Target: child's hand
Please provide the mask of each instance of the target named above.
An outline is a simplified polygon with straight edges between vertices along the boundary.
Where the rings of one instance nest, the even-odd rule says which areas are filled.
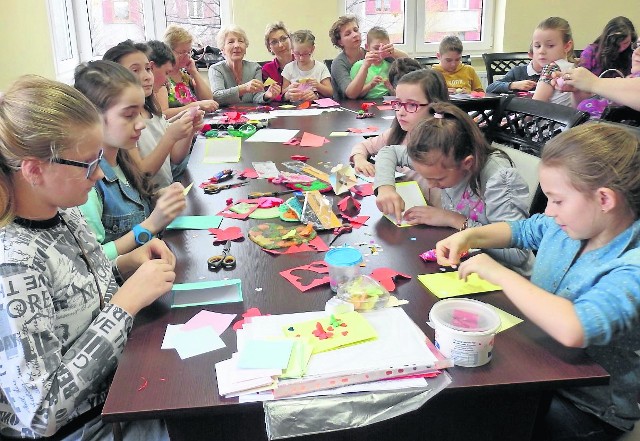
[[[371,177],[375,176],[375,166],[367,160],[367,158],[360,154],[356,154],[353,158],[354,166],[355,171],[366,176]]]
[[[366,68],[367,69],[373,64],[379,63],[381,60],[379,53],[380,52],[377,52],[370,51],[366,53],[362,66]]]
[[[405,204],[403,198],[395,191],[395,186],[389,185],[385,185],[378,188],[378,194],[376,198],[376,205],[381,212],[386,215],[395,216],[397,224],[402,224],[402,213],[404,210]]]
[[[182,114],[179,119],[175,120],[167,126],[166,133],[169,137],[174,143],[192,135],[193,124],[194,118],[190,110],[188,110]],[[196,109],[195,107],[192,109]]]
[[[499,285],[502,279],[501,274],[507,269],[488,255],[483,253],[472,257],[460,264],[458,270],[460,279],[465,279],[473,273],[479,274],[478,276],[487,281],[496,285]]]
[[[422,224],[434,226],[449,227],[456,227],[464,222],[466,218],[461,214],[447,210],[442,209],[429,206],[417,206],[409,209],[404,213],[403,218],[406,221],[412,224]]]
[[[312,101],[316,99],[316,95],[314,91],[310,89],[302,90],[295,87],[290,86],[286,93],[286,98],[291,101]],[[298,83],[293,83],[296,84]]]
[[[198,110],[193,117],[192,126],[191,136],[200,131],[204,124],[204,118],[205,112],[202,110]]]
[[[384,85],[391,94],[393,94],[395,93],[395,89],[394,88],[390,82],[388,78],[385,78],[383,82]]]
[[[384,78],[379,75],[377,75],[373,77],[369,84],[370,84],[372,88],[379,84],[384,82]]]
[[[141,265],[150,260],[157,259],[162,259],[170,264],[175,266],[175,256],[167,246],[165,242],[157,238],[153,238],[152,240],[128,253],[119,256],[117,260],[118,268],[122,275],[126,277],[136,271]]]
[[[392,59],[394,56],[394,46],[391,42],[387,44],[383,45],[379,48],[379,54],[381,59],[387,58],[391,57]]]
[[[195,103],[203,111],[208,113],[216,111],[219,107],[219,104],[214,100],[202,100]]]
[[[509,88],[512,90],[518,90],[527,91],[531,90],[535,88],[537,84],[537,82],[530,80],[522,80],[520,81],[515,81],[511,83],[510,82]]]
[[[438,264],[442,266],[457,266],[460,262],[460,256],[469,250],[470,246],[467,231],[461,231],[450,236],[436,243],[436,255]]]
[[[153,227],[148,230],[156,233],[162,230],[178,216],[186,207],[186,199],[183,193],[184,189],[182,184],[176,182],[165,188],[158,200],[154,209],[146,221]]]
[[[309,78],[307,81],[308,86],[314,89],[315,90],[321,84],[314,78]]]
[[[281,87],[279,84],[275,83],[268,88],[264,95],[265,98],[270,99],[271,99],[277,96],[281,93]]]

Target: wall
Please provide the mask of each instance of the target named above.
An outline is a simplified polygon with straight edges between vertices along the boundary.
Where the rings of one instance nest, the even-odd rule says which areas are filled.
[[[55,69],[53,59],[53,52],[49,28],[46,0],[25,0],[15,1],[2,1],[2,12],[0,16],[0,60],[2,60],[2,69],[0,69],[0,90],[3,90],[17,78],[23,74],[34,73],[50,78],[55,78]]]
[[[535,26],[543,19],[552,15],[557,15],[568,19],[572,25],[576,48],[581,49],[597,37],[608,20],[617,15],[626,15],[640,30],[640,9],[636,0],[616,0],[610,6],[600,0],[565,0],[561,2],[552,0],[496,0],[496,20],[497,26],[495,52],[522,51],[527,49]],[[19,76],[26,73],[36,73],[51,78],[55,77],[46,4],[46,0],[2,1],[3,9],[0,18],[0,57],[3,61],[3,67],[0,71],[0,91]],[[320,60],[334,57],[338,52],[330,43],[328,36],[329,27],[341,13],[338,0],[275,0],[268,2],[261,0],[231,0],[233,13],[232,21],[244,28],[248,34],[251,44],[248,50],[247,59],[259,61],[271,58],[264,45],[263,32],[267,23],[283,20],[290,30],[310,28],[316,36],[316,58]]]

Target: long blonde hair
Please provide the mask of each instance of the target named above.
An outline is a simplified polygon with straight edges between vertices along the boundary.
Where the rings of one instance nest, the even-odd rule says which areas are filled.
[[[0,99],[0,226],[5,226],[15,218],[15,199],[11,175],[19,170],[24,159],[29,158],[48,160],[59,155],[66,150],[76,146],[80,136],[84,135],[86,130],[101,124],[101,117],[94,105],[83,95],[71,86],[34,75],[26,75],[14,82]]]

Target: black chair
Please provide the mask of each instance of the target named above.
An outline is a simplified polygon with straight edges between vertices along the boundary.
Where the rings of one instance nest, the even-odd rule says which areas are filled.
[[[640,126],[640,111],[638,111],[626,106],[609,105],[605,109],[602,114],[601,118],[602,120],[620,123],[632,126]]]
[[[436,57],[415,57],[414,59],[419,62],[419,63],[425,67],[431,67],[434,65],[439,64],[440,60]],[[470,55],[463,55],[461,59],[462,63],[464,64],[471,65],[471,62]]]
[[[324,62],[326,65],[330,73],[331,71],[332,59],[325,59]]]
[[[502,101],[505,97],[489,95],[484,98],[478,99],[477,98],[463,99],[455,97],[451,98],[451,103],[455,105],[470,115],[482,131],[489,142],[491,142],[494,131],[491,125],[495,123],[493,116],[499,114],[502,107]]]
[[[487,80],[488,85],[494,83],[494,76],[504,76],[513,68],[520,65],[525,65],[529,63],[530,59],[527,52],[512,52],[510,53],[486,53],[482,54],[483,60],[486,68]]]

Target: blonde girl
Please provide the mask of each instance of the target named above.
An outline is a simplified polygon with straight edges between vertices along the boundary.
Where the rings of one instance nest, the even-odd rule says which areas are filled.
[[[291,93],[288,93],[290,88],[293,90],[312,90],[322,97],[331,97],[333,94],[333,89],[331,83],[331,76],[324,62],[319,62],[313,59],[313,54],[315,47],[315,36],[308,30],[300,30],[291,34],[291,38],[293,50],[294,60],[285,66],[282,73],[284,96],[287,99],[291,99]]]

